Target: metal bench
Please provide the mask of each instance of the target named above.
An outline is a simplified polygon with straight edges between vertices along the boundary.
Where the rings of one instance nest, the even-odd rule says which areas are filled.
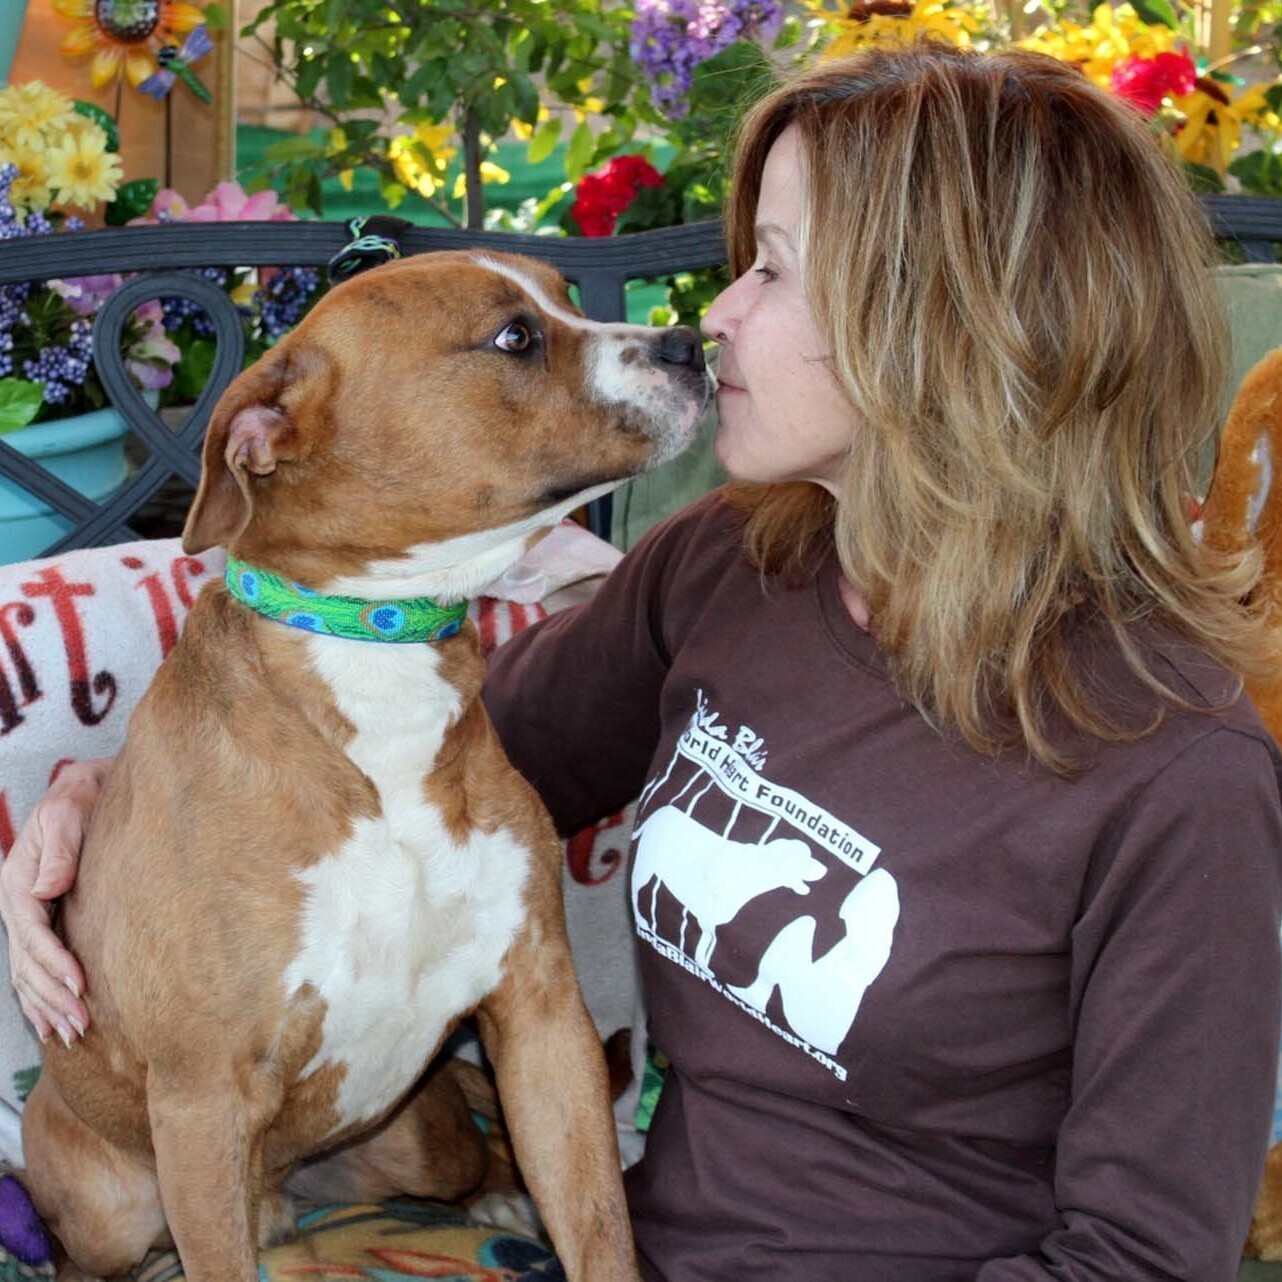
[[[215,402],[241,367],[244,348],[242,321],[224,291],[186,269],[205,267],[322,266],[348,242],[343,223],[247,223],[171,224],[65,233],[0,242],[0,285],[83,275],[141,273],[118,289],[97,315],[94,336],[94,358],[104,389],[151,454],[117,492],[102,504],[91,501],[0,440],[0,476],[16,482],[73,524],[69,532],[45,549],[45,556],[71,548],[106,545],[140,537],[128,522],[174,476],[194,486],[200,474],[200,444]],[[597,320],[624,320],[626,283],[725,263],[724,240],[718,223],[701,223],[610,238],[580,239],[418,228],[403,236],[405,252],[482,248],[521,253],[552,262],[577,286],[583,311]],[[185,423],[176,430],[167,426],[130,383],[120,351],[120,334],[127,319],[140,304],[154,298],[185,298],[201,306],[216,330],[217,353],[210,378]],[[1201,202],[1215,237],[1240,246],[1239,255],[1249,262],[1276,262],[1276,242],[1282,242],[1282,199],[1208,195]],[[587,517],[592,531],[609,539],[611,509],[608,497],[593,504]]]

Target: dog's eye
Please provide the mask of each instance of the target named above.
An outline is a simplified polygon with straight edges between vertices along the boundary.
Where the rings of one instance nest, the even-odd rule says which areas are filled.
[[[524,322],[514,321],[505,327],[496,337],[494,341],[496,346],[506,352],[522,352],[528,349],[533,341],[533,335],[530,329]]]

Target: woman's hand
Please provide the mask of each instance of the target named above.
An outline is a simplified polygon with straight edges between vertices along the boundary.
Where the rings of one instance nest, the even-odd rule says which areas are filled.
[[[0,868],[0,914],[8,934],[11,979],[23,1011],[43,1042],[55,1031],[67,1046],[88,1027],[89,1014],[82,997],[86,987],[83,972],[74,957],[65,949],[49,924],[53,901],[73,887],[89,819],[102,788],[111,758],[70,764],[64,768],[29,817]]]

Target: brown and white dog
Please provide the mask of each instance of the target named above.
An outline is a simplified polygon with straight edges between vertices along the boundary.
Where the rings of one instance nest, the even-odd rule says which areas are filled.
[[[258,1244],[290,1231],[285,1177],[299,1160],[342,1146],[305,1176],[350,1199],[396,1191],[454,1198],[482,1177],[482,1147],[459,1090],[442,1074],[419,1080],[445,1036],[473,1010],[494,1067],[518,1162],[571,1280],[636,1278],[601,1048],[575,982],[560,902],[560,844],[536,795],[506,760],[479,698],[483,666],[472,627],[439,644],[377,644],[309,633],[254,614],[219,584],[206,588],[137,711],[97,809],[62,925],[87,974],[92,1027],[72,1050],[51,1041],[22,1125],[31,1192],[75,1267],[97,1276],[123,1272],[170,1232],[190,1282],[250,1282]],[[712,391],[695,332],[585,321],[553,268],[513,256],[447,253],[390,263],[337,286],[293,333],[232,384],[214,412],[183,544],[191,553],[224,543],[237,558],[326,595],[463,600],[497,577],[569,509],[680,452]]]

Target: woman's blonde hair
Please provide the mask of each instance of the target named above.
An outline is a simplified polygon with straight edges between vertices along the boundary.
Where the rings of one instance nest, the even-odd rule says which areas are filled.
[[[1242,605],[1258,574],[1258,555],[1200,549],[1188,527],[1199,449],[1214,436],[1226,367],[1227,331],[1208,266],[1212,244],[1193,197],[1138,115],[1058,60],[1025,52],[979,54],[930,44],[867,52],[819,66],[772,92],[749,112],[739,133],[727,227],[731,270],[740,275],[754,260],[756,203],[767,152],[786,127],[796,129],[806,175],[800,246],[805,287],[857,424],[837,500],[809,485],[739,486],[748,554],[768,574],[801,566],[817,539],[833,538],[844,573],[862,589],[900,689],[923,713],[987,754],[1019,743],[1058,772],[1078,765],[1051,726],[1063,722],[1096,739],[1137,738],[1155,728],[1164,703],[1189,704],[1148,669],[1133,625],[1156,618],[1235,672],[1251,674],[1277,659],[1259,614]],[[1134,673],[1159,697],[1152,716],[1126,724],[1090,696],[1073,658],[1072,633],[1090,621],[1102,623]]]

